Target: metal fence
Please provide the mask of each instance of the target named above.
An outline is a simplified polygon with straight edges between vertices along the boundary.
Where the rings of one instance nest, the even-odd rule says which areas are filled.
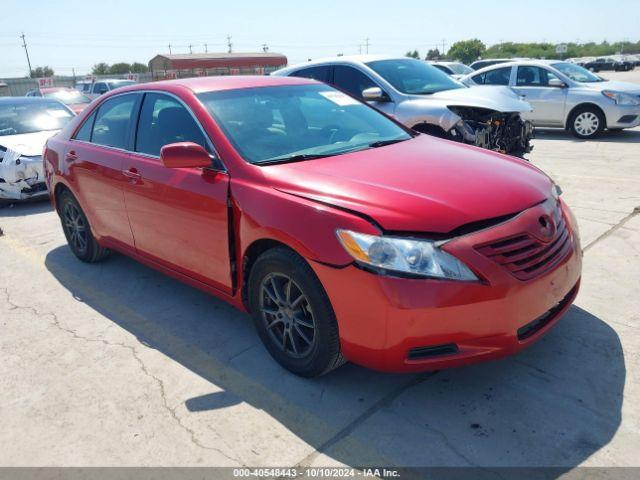
[[[3,94],[10,96],[24,96],[28,91],[38,89],[38,80],[31,78],[8,78],[4,79],[0,78],[0,83],[5,83],[8,88],[0,90],[0,92],[6,92]],[[53,76],[54,87],[74,87],[77,81],[81,81],[85,78],[81,76]],[[143,83],[151,81],[152,77],[151,73],[140,73],[138,82]],[[96,80],[102,79],[125,78],[125,75],[106,75],[102,76],[95,76]]]

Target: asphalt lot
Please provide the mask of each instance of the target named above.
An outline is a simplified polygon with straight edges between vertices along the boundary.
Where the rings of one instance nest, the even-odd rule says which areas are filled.
[[[640,128],[618,133],[606,133],[597,141],[579,141],[561,131],[539,131],[530,159],[559,183],[580,224],[585,256],[582,289],[569,313],[544,339],[515,357],[471,367],[418,375],[386,375],[349,365],[315,381],[297,378],[278,367],[260,344],[248,317],[223,303],[118,254],[98,266],[78,262],[66,246],[57,217],[46,202],[0,209],[0,344],[0,466],[121,466],[236,465],[281,466],[298,465],[557,466],[569,469],[579,465],[616,466],[640,465],[640,267]],[[603,75],[640,82],[640,71]]]

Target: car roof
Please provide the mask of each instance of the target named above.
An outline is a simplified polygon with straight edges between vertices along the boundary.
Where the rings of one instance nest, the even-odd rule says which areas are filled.
[[[560,63],[564,61],[560,60],[547,60],[532,59],[528,60],[522,60],[506,62],[495,64],[481,68],[470,74],[467,76],[474,76],[484,72],[502,68],[521,65],[540,66],[551,66],[556,63]]]
[[[360,65],[364,65],[370,62],[385,60],[411,60],[424,61],[403,56],[365,54],[362,55],[353,55],[343,56],[325,57],[314,60],[285,67],[272,73],[274,76],[286,75],[293,71],[296,71],[300,69],[331,64]]]
[[[45,93],[50,93],[60,91],[76,91],[75,89],[68,87],[48,87],[46,88],[39,88],[40,92]]]
[[[183,79],[167,80],[141,84],[132,85],[117,90],[120,92],[142,90],[171,90],[177,87],[181,87],[186,88],[196,93],[263,87],[312,84],[319,84],[320,82],[309,79],[294,77],[260,76],[226,76],[204,77],[196,77]]]
[[[56,100],[48,98],[36,97],[28,97],[25,96],[21,97],[0,97],[0,105],[4,104],[8,104],[21,105],[33,103],[49,103],[47,104],[56,103],[63,104]]]

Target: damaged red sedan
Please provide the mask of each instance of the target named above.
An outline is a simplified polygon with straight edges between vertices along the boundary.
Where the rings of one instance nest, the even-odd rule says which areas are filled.
[[[567,310],[578,292],[581,273],[581,250],[575,218],[561,198],[559,188],[541,171],[519,159],[416,133],[339,90],[309,79],[280,77],[218,77],[140,84],[104,95],[48,142],[44,154],[46,180],[71,250],[80,260],[96,263],[115,250],[213,294],[252,314],[256,328],[269,353],[285,368],[304,377],[323,374],[347,361],[383,371],[416,371],[463,365],[515,353],[543,336]]]

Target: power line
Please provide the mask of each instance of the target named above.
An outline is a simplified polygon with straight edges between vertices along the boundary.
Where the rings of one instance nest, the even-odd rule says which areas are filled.
[[[24,47],[28,64],[29,78],[31,78],[32,74],[32,70],[28,51],[24,33],[22,32],[21,36],[20,37],[22,40],[23,44],[22,46]]]

